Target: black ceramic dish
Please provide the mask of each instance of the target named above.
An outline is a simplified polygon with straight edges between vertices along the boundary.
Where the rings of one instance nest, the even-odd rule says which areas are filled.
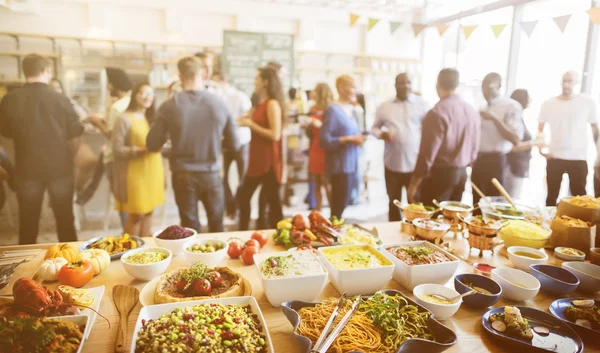
[[[556,300],[550,304],[549,310],[552,315],[565,322],[575,330],[585,342],[587,344],[593,344],[600,347],[600,343],[597,338],[600,337],[600,329],[591,329],[574,323],[567,319],[564,313],[565,309],[571,306],[573,300],[584,300],[590,298],[565,298]],[[600,300],[595,300],[595,305],[600,307]]]
[[[494,338],[499,341],[509,349],[514,348],[518,349],[518,352],[548,352],[573,353],[580,353],[584,351],[584,345],[579,335],[564,322],[545,312],[532,308],[519,306],[518,308],[525,319],[529,319],[529,324],[532,329],[539,326],[545,327],[550,331],[549,335],[541,335],[533,331],[534,338],[529,341],[523,338],[512,336],[504,332],[497,331],[493,328],[489,319],[492,314],[500,314],[504,312],[505,307],[494,308],[485,313],[482,318],[482,324],[485,330]]]
[[[427,325],[435,337],[435,341],[431,341],[422,339],[410,339],[403,343],[395,353],[423,352],[432,353],[440,353],[452,346],[457,342],[457,336],[453,331],[443,325],[433,318],[432,313]],[[286,302],[281,305],[283,312],[294,328],[294,334],[303,352],[309,352],[312,347],[312,343],[310,339],[297,333],[296,330],[300,323],[300,318],[298,314],[299,310],[305,307],[312,307],[319,303],[314,303],[297,301]],[[384,292],[389,295],[399,295],[403,297],[412,305],[417,306],[420,312],[429,312],[429,311],[398,291],[394,290],[385,290]],[[370,353],[368,352],[352,352],[355,353]]]

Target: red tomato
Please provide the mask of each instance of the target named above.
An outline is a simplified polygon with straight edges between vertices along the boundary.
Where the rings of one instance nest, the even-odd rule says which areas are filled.
[[[210,271],[206,276],[207,280],[208,279],[212,286],[219,286],[222,282],[222,275],[217,271]]]
[[[58,277],[59,283],[63,285],[67,285],[78,288],[83,286],[91,280],[94,275],[94,270],[91,263],[87,261],[79,261],[77,262],[72,262],[62,267],[59,271]]]
[[[242,251],[242,247],[239,241],[232,241],[228,243],[228,250],[227,252],[229,257],[233,259],[238,259]]]
[[[242,260],[246,265],[250,265],[254,264],[254,260],[253,255],[258,253],[260,252],[259,247],[251,246],[247,246],[242,252],[241,256]]]
[[[264,232],[260,231],[256,231],[252,234],[251,239],[258,241],[261,248],[267,244],[268,238],[266,234]]]
[[[196,295],[207,296],[211,294],[212,286],[208,279],[204,278],[204,279],[195,280],[192,285],[194,291]]]
[[[177,281],[177,289],[179,293],[184,293],[186,285],[187,285],[187,281],[181,279]]]
[[[253,239],[251,239],[247,241],[246,240],[245,247],[255,247],[259,249],[260,249],[260,244],[257,240]]]

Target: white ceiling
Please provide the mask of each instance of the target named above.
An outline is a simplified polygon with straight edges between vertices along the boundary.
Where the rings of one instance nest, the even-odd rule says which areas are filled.
[[[274,4],[284,4],[335,9],[362,12],[375,12],[395,14],[409,11],[413,9],[421,9],[425,6],[439,10],[447,10],[448,14],[470,9],[474,7],[491,3],[497,0],[242,0],[247,1]]]

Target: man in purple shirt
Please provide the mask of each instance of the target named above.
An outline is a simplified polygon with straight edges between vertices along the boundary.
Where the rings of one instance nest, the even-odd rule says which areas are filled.
[[[454,69],[444,69],[439,72],[436,88],[440,101],[427,114],[423,121],[421,144],[417,161],[408,190],[408,202],[415,202],[417,198],[417,192],[421,185],[420,201],[427,205],[433,205],[432,199],[442,201],[446,200],[461,201],[467,177],[466,167],[472,164],[477,158],[480,140],[480,120],[479,113],[454,93],[459,84],[459,72]]]

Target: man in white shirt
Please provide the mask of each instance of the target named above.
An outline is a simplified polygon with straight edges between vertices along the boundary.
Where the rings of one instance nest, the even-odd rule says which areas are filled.
[[[482,92],[488,106],[480,112],[481,119],[481,136],[478,157],[473,166],[471,178],[472,182],[479,187],[486,196],[500,196],[499,192],[493,185],[491,181],[495,177],[502,185],[507,165],[507,155],[513,147],[521,141],[525,132],[525,127],[522,121],[522,106],[515,100],[500,94],[501,84],[501,76],[496,73],[490,73],[482,80]],[[473,201],[474,205],[478,204],[480,197],[478,193],[473,193]]]
[[[592,98],[586,95],[574,93],[574,88],[579,82],[579,78],[576,72],[568,72],[563,75],[562,82],[562,94],[552,98],[543,103],[540,111],[538,131],[542,134],[547,123],[550,127],[550,140],[548,153],[544,155],[547,159],[547,178],[548,192],[546,202],[546,206],[555,206],[557,201],[564,172],[569,175],[571,195],[586,195],[586,180],[588,172],[587,157],[589,143],[587,125],[591,125],[594,141],[598,141],[599,132],[598,125],[598,113],[596,103]]]
[[[233,151],[225,149],[223,151],[223,169],[224,167],[223,181],[225,193],[225,205],[227,214],[233,219],[237,210],[235,196],[232,192],[229,182],[229,170],[233,161],[235,161],[239,179],[241,183],[247,168],[248,161],[249,145],[251,138],[251,130],[247,127],[238,126],[236,130],[240,146],[237,151]],[[226,102],[232,112],[234,119],[245,117],[248,112],[253,106],[247,94],[237,89],[229,83],[223,73],[214,73],[211,80],[219,85],[222,97]]]
[[[423,98],[412,93],[411,84],[411,79],[407,73],[402,73],[397,76],[395,81],[396,97],[380,105],[376,112],[375,120],[372,130],[373,135],[385,141],[384,159],[386,187],[389,199],[389,221],[401,221],[400,210],[393,203],[394,199],[402,200],[403,189],[408,187],[416,162],[421,140],[422,121],[429,108]]]

